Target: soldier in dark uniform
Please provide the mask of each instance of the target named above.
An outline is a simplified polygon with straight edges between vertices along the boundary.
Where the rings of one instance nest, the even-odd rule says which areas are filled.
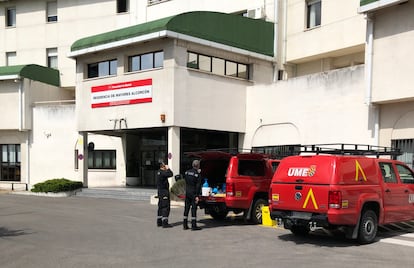
[[[197,221],[196,216],[198,197],[201,191],[201,183],[200,164],[199,160],[194,160],[192,163],[192,169],[185,172],[186,190],[185,205],[183,222],[183,226],[184,230],[189,229],[188,224],[188,215],[191,206],[191,230],[201,230],[201,228],[197,226],[196,221]]]
[[[168,219],[170,211],[170,202],[169,185],[168,178],[173,176],[173,174],[169,167],[163,163],[160,163],[160,168],[157,173],[157,178],[158,200],[157,222],[157,226],[165,228],[173,227],[168,223]]]

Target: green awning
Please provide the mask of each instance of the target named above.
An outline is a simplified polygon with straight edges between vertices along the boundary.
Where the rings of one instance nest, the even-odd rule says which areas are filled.
[[[10,76],[15,75],[44,83],[55,86],[60,86],[60,78],[59,71],[55,69],[42,66],[34,64],[25,65],[5,66],[0,67],[0,79],[5,76]]]
[[[102,45],[107,45],[116,42],[142,36],[148,34],[164,31],[168,31],[193,37],[257,53],[268,56],[274,56],[274,24],[263,20],[253,19],[237,15],[216,12],[198,11],[181,14],[149,22],[80,39],[73,43],[71,47],[71,52],[74,52]]]
[[[408,0],[360,0],[360,7],[358,11],[359,13],[363,13],[372,12],[385,8],[386,8],[400,4],[407,1]]]
[[[379,0],[360,0],[360,6],[366,5],[373,2],[377,2]]]

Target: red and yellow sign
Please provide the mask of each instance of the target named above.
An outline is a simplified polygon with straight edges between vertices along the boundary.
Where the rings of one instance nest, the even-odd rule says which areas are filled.
[[[355,160],[355,181],[359,181],[360,174],[365,182],[366,180],[367,182],[367,178],[364,171],[361,166],[359,162],[357,161],[359,160]]]
[[[313,191],[311,187],[307,195],[302,208],[306,208],[308,204],[309,200],[311,200],[313,205],[315,209],[318,209],[318,207]]]
[[[96,86],[91,88],[91,107],[93,108],[123,105],[152,102],[152,79],[147,79],[143,80],[139,80],[106,85]]]

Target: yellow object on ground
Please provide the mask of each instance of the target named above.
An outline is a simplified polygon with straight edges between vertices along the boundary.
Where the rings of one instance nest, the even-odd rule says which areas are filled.
[[[276,225],[276,221],[271,219],[270,214],[269,207],[267,206],[263,206],[262,209],[262,225],[267,226],[274,226]]]

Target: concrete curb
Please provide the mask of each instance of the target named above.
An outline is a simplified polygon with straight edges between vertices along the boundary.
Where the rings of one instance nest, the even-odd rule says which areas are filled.
[[[20,195],[28,195],[46,197],[69,197],[75,195],[76,195],[76,193],[81,191],[81,189],[78,190],[65,192],[54,193],[50,192],[43,192],[39,193],[28,191],[10,191],[9,194]]]

